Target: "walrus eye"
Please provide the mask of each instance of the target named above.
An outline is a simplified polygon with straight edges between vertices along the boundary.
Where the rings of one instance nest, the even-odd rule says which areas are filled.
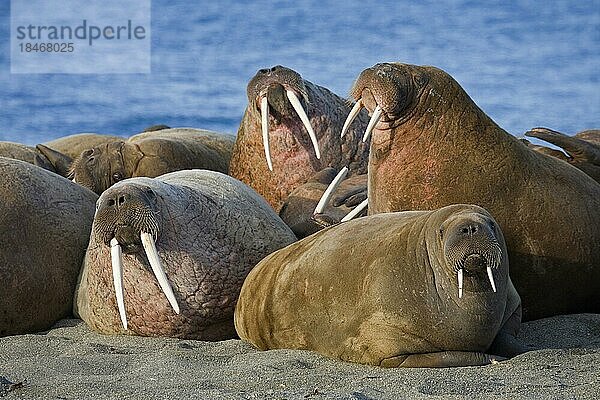
[[[115,172],[112,176],[113,180],[116,182],[118,182],[122,180],[123,178],[122,174],[119,172]]]
[[[441,238],[442,238],[444,233],[444,229],[442,228],[440,228],[439,233]]]

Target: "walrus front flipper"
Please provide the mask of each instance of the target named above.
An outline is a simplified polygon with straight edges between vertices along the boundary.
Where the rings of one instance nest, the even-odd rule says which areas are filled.
[[[529,351],[536,350],[536,349],[523,343],[520,339],[506,332],[502,331],[497,334],[497,335],[493,342],[488,351],[494,354],[498,354],[504,357],[510,358]]]
[[[566,151],[573,159],[581,162],[586,161],[595,164],[600,165],[600,148],[591,143],[581,139],[574,137],[546,128],[537,127],[525,133],[526,136],[537,138],[553,144],[560,147]]]
[[[35,164],[44,167],[37,163],[41,163],[43,164],[47,162],[53,167],[53,172],[67,178],[73,159],[67,155],[55,150],[48,147],[42,144],[36,144],[36,150],[40,153],[40,157],[35,159]]]
[[[380,362],[380,366],[391,368],[401,367],[414,368],[433,368],[488,365],[493,362],[506,360],[505,358],[493,355],[477,352],[446,351],[436,352],[419,354],[403,355],[384,359]]]

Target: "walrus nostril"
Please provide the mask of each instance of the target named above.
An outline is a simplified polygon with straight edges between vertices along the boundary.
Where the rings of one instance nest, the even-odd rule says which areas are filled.
[[[266,68],[263,68],[258,71],[261,74],[267,74],[270,70]]]
[[[110,199],[107,201],[107,205],[110,207],[112,207],[116,204],[115,203],[114,199]]]
[[[126,201],[125,196],[119,196],[118,201],[119,206],[122,206],[125,202]]]
[[[478,229],[477,225],[468,224],[468,225],[463,226],[460,231],[464,234],[467,235],[472,235],[477,233],[479,229]]]

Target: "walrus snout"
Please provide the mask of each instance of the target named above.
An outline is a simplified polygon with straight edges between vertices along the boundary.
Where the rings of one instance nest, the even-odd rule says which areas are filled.
[[[496,287],[493,273],[502,263],[502,249],[498,237],[497,227],[495,223],[490,217],[480,214],[474,213],[460,216],[450,221],[447,226],[442,226],[440,232],[443,242],[444,253],[448,264],[457,277],[460,299],[463,293],[463,283],[464,273],[475,278],[486,273],[492,289],[496,293]]]
[[[305,109],[308,99],[305,83],[298,73],[285,67],[279,65],[269,69],[261,69],[250,81],[247,88],[249,103],[254,104],[260,112],[263,143],[268,169],[273,172],[269,139],[269,120],[270,110],[275,112],[277,116],[294,114],[289,111],[294,110],[305,127],[314,148],[316,158],[320,159],[320,151],[317,138]],[[305,101],[303,106],[301,97]]]
[[[410,114],[409,110],[418,102],[418,93],[427,83],[428,79],[425,75],[408,65],[396,63],[382,63],[366,69],[361,73],[350,91],[350,95],[357,101],[348,117],[342,130],[342,137],[346,129],[364,106],[372,115],[363,137],[363,142],[367,141],[376,125],[381,121],[385,127],[380,129],[391,128],[401,123]]]
[[[136,250],[141,243],[140,235],[143,231],[157,238],[159,231],[159,224],[156,211],[156,194],[149,188],[137,187],[125,181],[120,184],[114,186],[105,191],[100,197],[97,204],[97,209],[93,227],[93,233],[108,246],[114,237],[125,249]]]

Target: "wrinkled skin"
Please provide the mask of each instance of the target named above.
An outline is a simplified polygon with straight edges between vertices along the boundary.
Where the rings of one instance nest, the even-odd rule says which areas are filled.
[[[356,175],[343,181],[335,191],[333,196],[328,203],[322,213],[313,215],[315,208],[328,186],[336,176],[337,171],[332,168],[326,168],[313,176],[304,184],[293,190],[287,198],[279,213],[283,221],[291,228],[298,238],[303,238],[324,228],[338,223],[356,206],[367,197],[367,174]],[[366,215],[366,210],[363,210],[357,217]]]
[[[87,246],[94,213],[94,207],[97,197],[94,193],[55,174],[22,161],[0,157],[0,191],[2,200],[0,204],[0,243],[0,336],[23,334],[47,329],[58,320],[71,314],[74,289]]]
[[[212,170],[225,173],[227,172],[234,140],[233,136],[187,128],[165,129],[143,133],[133,136],[126,141],[122,140],[111,142],[85,151],[72,162],[70,177],[76,182],[100,194],[115,183],[127,178],[144,176],[149,177],[156,177],[173,171],[198,168]]]
[[[577,168],[581,170],[594,179],[595,181],[600,183],[600,130],[591,130],[583,131],[573,136],[569,136],[559,132],[546,128],[539,127],[531,130],[525,133],[526,136],[533,137],[546,141],[562,148],[566,153],[542,146],[535,146],[533,149],[544,154],[550,155],[567,162]]]
[[[166,336],[207,340],[220,340],[234,337],[233,314],[240,288],[248,272],[260,259],[274,251],[295,241],[295,237],[264,200],[248,187],[230,177],[216,172],[203,170],[190,170],[167,174],[157,178],[134,178],[117,184],[104,192],[100,198],[84,265],[76,293],[75,312],[93,329],[104,334],[133,334],[147,336]],[[153,234],[160,259],[181,310],[181,314],[175,314],[153,275],[140,240],[141,231]],[[117,239],[123,250],[124,284],[124,300],[129,330],[124,330],[118,313],[112,274],[109,242],[113,238]]]
[[[408,212],[369,216],[326,229],[268,256],[253,269],[244,283],[236,309],[235,322],[239,336],[262,350],[278,348],[309,349],[331,357],[353,362],[390,367],[439,367],[487,364],[504,356],[511,356],[526,350],[514,339],[520,326],[520,299],[511,282],[508,273],[508,257],[501,231],[488,212],[477,206],[456,205],[433,211]],[[457,270],[464,267],[464,291],[459,299]],[[493,292],[486,273],[487,266],[492,267],[497,293]],[[493,346],[498,358],[486,353]]]
[[[384,110],[371,138],[368,191],[370,214],[406,210],[433,209],[456,203],[477,204],[487,209],[501,225],[510,255],[511,277],[523,301],[523,315],[525,320],[576,312],[600,312],[600,185],[584,173],[565,163],[532,150],[496,125],[470,98],[455,80],[445,72],[436,68],[394,63],[377,65],[362,72],[351,92],[355,99],[361,98],[370,113],[378,105]]]
[[[329,166],[338,170],[346,165],[350,170],[350,174],[366,174],[368,158],[368,143],[362,143],[362,133],[366,126],[367,118],[366,113],[362,112],[342,139],[340,135],[345,118],[350,109],[346,101],[327,89],[305,80],[293,70],[280,66],[276,66],[272,68],[259,70],[249,83],[247,89],[248,105],[239,128],[230,166],[230,175],[249,185],[265,198],[275,210],[279,211],[287,197],[293,190],[305,183],[316,173]],[[317,137],[322,157],[317,159],[307,132],[285,94],[286,89],[292,90],[300,100]],[[269,137],[273,167],[273,171],[268,170],[262,138],[260,100],[267,95],[269,111]]]

